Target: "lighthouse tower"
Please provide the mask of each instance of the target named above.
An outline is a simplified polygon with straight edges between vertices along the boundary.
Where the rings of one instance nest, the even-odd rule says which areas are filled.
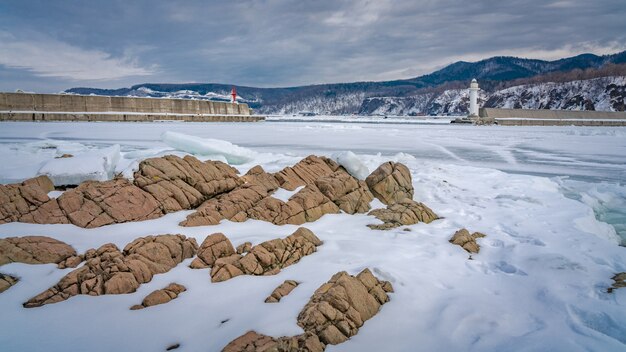
[[[469,101],[470,99],[469,116],[467,117],[478,117],[479,110],[478,109],[478,96],[479,86],[476,79],[472,79],[469,90]]]
[[[231,92],[231,103],[236,104],[237,102],[236,100],[237,96],[237,92],[235,86],[233,86]]]

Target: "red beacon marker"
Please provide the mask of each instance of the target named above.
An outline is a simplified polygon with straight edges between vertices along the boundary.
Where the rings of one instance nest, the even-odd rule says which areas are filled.
[[[233,85],[231,92],[232,100],[231,98],[231,103],[236,103],[237,93],[236,89]]]

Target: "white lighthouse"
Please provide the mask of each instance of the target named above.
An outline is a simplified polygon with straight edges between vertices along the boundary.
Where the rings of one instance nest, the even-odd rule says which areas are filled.
[[[479,86],[476,79],[472,79],[469,90],[469,98],[470,102],[469,111],[469,116],[467,117],[478,117],[479,110],[478,107],[478,96]]]

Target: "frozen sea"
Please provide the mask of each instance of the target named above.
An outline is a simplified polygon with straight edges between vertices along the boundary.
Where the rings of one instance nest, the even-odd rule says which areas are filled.
[[[626,288],[607,295],[611,275],[626,270],[626,248],[618,245],[626,240],[626,128],[466,126],[430,121],[415,124],[400,120],[359,122],[330,119],[319,121],[289,121],[277,120],[254,123],[0,123],[0,183],[18,182],[47,169],[61,180],[74,180],[89,171],[98,180],[120,173],[129,176],[139,160],[152,156],[189,153],[201,158],[227,161],[244,173],[257,163],[272,173],[310,154],[331,156],[340,151],[353,151],[370,172],[387,159],[405,163],[411,170],[418,201],[424,202],[444,218],[433,223],[408,226],[411,231],[373,231],[364,226],[375,221],[367,215],[328,215],[307,226],[325,242],[319,251],[273,277],[239,277],[225,283],[210,284],[207,270],[189,270],[182,264],[129,295],[98,297],[75,297],[65,302],[27,311],[20,304],[57,282],[69,270],[60,270],[51,265],[34,266],[11,264],[0,267],[0,271],[21,277],[19,284],[0,295],[0,346],[7,351],[67,350],[68,343],[95,351],[120,350],[155,351],[180,342],[182,351],[217,351],[234,338],[251,329],[274,336],[291,335],[302,332],[295,322],[297,315],[315,288],[342,269],[354,274],[366,267],[395,286],[391,301],[349,341],[326,351],[412,351],[459,350],[482,351],[626,351]],[[210,233],[223,232],[237,245],[245,241],[256,243],[290,234],[296,228],[253,221],[237,224],[226,221],[216,226],[185,228],[176,225],[190,212],[181,212],[141,223],[113,225],[91,230],[66,225],[0,224],[0,237],[40,234],[57,238],[73,245],[79,252],[111,241],[121,247],[138,236],[162,233],[182,233],[201,241]],[[149,292],[175,280],[189,289],[174,302],[135,313],[127,310]],[[470,261],[462,250],[446,241],[461,226],[489,235],[478,241],[484,249]],[[285,278],[304,282],[278,305],[269,307],[262,301]],[[53,158],[68,153],[83,158],[72,174],[63,174],[70,162]],[[91,166],[89,160],[105,161]],[[41,333],[32,339],[33,329]]]

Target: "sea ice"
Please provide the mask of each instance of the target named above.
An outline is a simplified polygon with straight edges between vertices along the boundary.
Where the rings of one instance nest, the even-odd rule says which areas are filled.
[[[203,138],[170,131],[165,131],[161,137],[162,141],[172,147],[195,155],[208,156],[213,155],[221,155],[225,157],[229,164],[241,164],[252,161],[257,154],[252,150],[235,145],[227,141],[216,139]]]
[[[92,151],[66,158],[55,158],[48,161],[40,168],[38,174],[48,176],[55,186],[68,185],[76,185],[87,180],[105,181],[111,179],[114,175],[116,166],[120,159],[120,146],[116,144],[112,146],[98,150]]]
[[[360,180],[364,180],[368,176],[370,172],[366,165],[351,151],[343,151],[334,154],[330,157],[345,168],[351,175]]]

